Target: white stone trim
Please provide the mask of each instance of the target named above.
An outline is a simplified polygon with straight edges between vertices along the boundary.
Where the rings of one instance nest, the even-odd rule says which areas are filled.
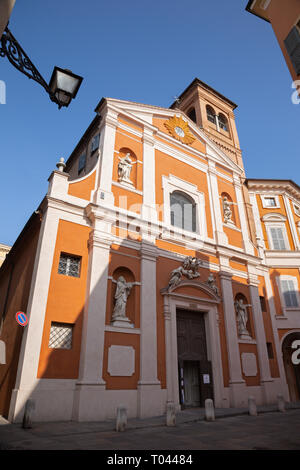
[[[199,311],[199,313],[204,315],[206,334],[208,360],[211,360],[213,370],[214,402],[216,407],[229,407],[227,396],[223,383],[223,371],[221,354],[220,337],[218,325],[218,312],[216,302],[211,303],[201,298],[201,291],[196,299],[192,298],[187,298],[178,294],[175,298],[174,293],[166,294],[164,299],[165,307],[165,323],[166,329],[165,333],[166,337],[166,365],[168,401],[173,402],[178,410],[180,409],[179,391],[178,382],[178,360],[177,337],[176,313],[178,308],[194,311]],[[195,305],[191,306],[191,299]]]

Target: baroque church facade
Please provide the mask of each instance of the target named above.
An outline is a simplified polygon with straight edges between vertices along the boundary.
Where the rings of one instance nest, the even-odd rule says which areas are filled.
[[[288,401],[300,400],[300,369],[292,361],[293,343],[300,338],[299,270],[300,266],[300,189],[293,181],[246,179],[234,116],[235,104],[199,79],[195,79],[169,109],[103,97],[95,110],[97,114],[65,164],[62,158],[50,176],[47,194],[22,231],[0,269],[1,344],[5,351],[0,368],[0,414],[15,422],[22,421],[26,401],[30,398],[35,401],[35,420],[103,420],[115,417],[117,408],[121,404],[127,407],[129,417],[164,415],[168,403],[174,404],[177,410],[190,406],[203,407],[206,398],[213,398],[215,407],[246,407],[249,396],[254,396],[258,404],[275,403],[279,393]],[[16,324],[16,311],[25,311],[29,319],[26,328]]]

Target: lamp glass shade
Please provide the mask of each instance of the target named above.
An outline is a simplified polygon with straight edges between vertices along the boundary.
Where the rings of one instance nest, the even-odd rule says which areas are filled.
[[[77,75],[73,74],[70,70],[62,69],[58,67],[54,67],[54,69],[50,80],[49,87],[51,91],[61,102],[62,106],[67,106],[70,102],[76,95],[81,84],[83,78]]]
[[[56,84],[57,88],[63,91],[68,93],[73,96],[74,95],[78,85],[78,79],[75,77],[67,73],[57,70],[56,75]]]

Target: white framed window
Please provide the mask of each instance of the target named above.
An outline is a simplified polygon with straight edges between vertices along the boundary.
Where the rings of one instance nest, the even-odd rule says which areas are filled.
[[[285,275],[280,275],[277,279],[278,286],[282,305],[284,309],[300,309],[300,302],[298,282],[297,277],[293,276]]]
[[[263,208],[280,208],[280,206],[279,197],[276,195],[261,195],[261,199]]]
[[[277,224],[271,224],[266,227],[267,229],[268,236],[270,249],[275,250],[288,250],[290,249],[287,236],[286,229],[285,225]]]
[[[205,207],[205,197],[203,193],[198,190],[197,186],[170,174],[169,177],[165,176],[162,177],[162,181],[164,197],[163,210],[163,219],[169,230],[173,230],[177,227],[181,230],[198,234],[202,237],[207,237]],[[184,228],[179,226],[179,204],[177,208],[178,209],[178,213],[174,211],[175,207],[171,208],[171,194],[183,195],[187,200],[186,218],[183,224]],[[181,226],[183,216],[181,211]],[[178,223],[175,223],[175,217],[176,219]],[[175,203],[175,197],[174,199],[174,205]]]
[[[269,250],[277,250],[279,251],[284,250],[290,250],[290,247],[287,234],[286,227],[286,218],[283,214],[273,212],[265,215],[262,218],[262,220],[265,224],[266,229],[269,243]]]

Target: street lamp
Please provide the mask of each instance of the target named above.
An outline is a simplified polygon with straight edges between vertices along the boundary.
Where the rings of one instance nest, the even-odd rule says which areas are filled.
[[[69,70],[60,68],[55,66],[49,83],[49,86],[31,61],[18,42],[7,27],[6,28],[2,36],[0,42],[0,57],[7,57],[11,64],[29,78],[32,79],[42,85],[48,94],[51,100],[57,104],[59,108],[66,107],[70,104],[71,100],[75,98],[83,78],[73,73]]]

